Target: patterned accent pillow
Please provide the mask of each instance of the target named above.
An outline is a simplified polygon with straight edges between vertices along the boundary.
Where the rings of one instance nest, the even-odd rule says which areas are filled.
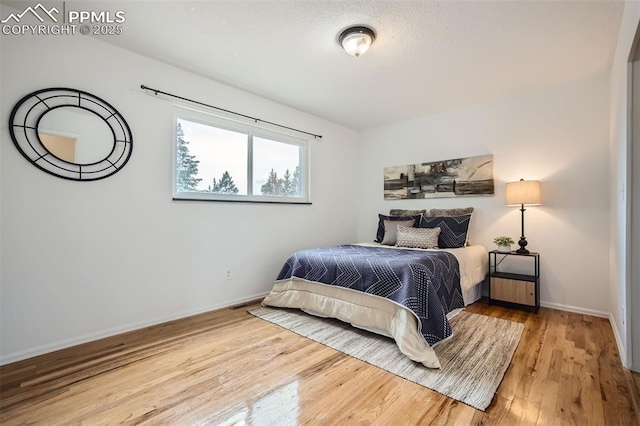
[[[465,208],[438,209],[431,209],[428,216],[433,217],[442,217],[457,216],[461,216],[469,214],[471,215],[470,223],[475,220],[473,215],[474,209],[473,207],[467,207]],[[465,246],[469,246],[469,232],[467,232],[467,238],[465,242]]]
[[[423,217],[419,225],[420,228],[434,228],[439,227],[441,230],[438,241],[439,248],[457,248],[464,247],[466,243],[469,224],[471,216],[469,213],[468,215],[453,217]]]
[[[390,216],[379,214],[379,222],[377,230],[375,242],[380,243],[383,241],[385,232],[384,223],[385,220],[414,220],[414,227],[417,227],[420,222],[422,215],[409,216],[405,217],[406,216]]]
[[[396,246],[401,247],[413,248],[434,249],[438,249],[438,239],[441,229],[439,228],[409,228],[402,226],[397,226],[397,241]]]
[[[427,215],[427,211],[426,209],[418,210],[412,210],[394,209],[390,209],[390,211],[389,215],[392,216],[406,216],[404,217],[411,216],[419,215],[421,214],[426,216]]]
[[[384,237],[381,243],[385,245],[395,245],[397,238],[397,231],[399,226],[412,228],[416,222],[412,219],[411,220],[401,221],[388,220],[384,220],[384,224],[385,232]]]

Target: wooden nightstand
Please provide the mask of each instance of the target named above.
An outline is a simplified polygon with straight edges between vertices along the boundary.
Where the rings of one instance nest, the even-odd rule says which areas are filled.
[[[540,254],[532,252],[528,254],[519,254],[514,251],[506,253],[493,250],[489,252],[489,304],[500,304],[512,307],[533,309],[537,313],[540,306],[539,296],[540,286]],[[498,265],[509,256],[514,256],[533,259],[534,262],[533,267],[533,275],[504,272],[498,271]]]

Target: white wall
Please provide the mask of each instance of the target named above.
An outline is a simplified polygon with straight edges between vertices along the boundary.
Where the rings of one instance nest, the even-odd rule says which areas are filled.
[[[631,99],[627,96],[629,88],[628,74],[630,54],[640,19],[640,3],[626,1],[616,51],[612,65],[610,87],[610,166],[611,170],[610,203],[611,214],[610,231],[610,249],[609,256],[611,265],[610,288],[610,308],[612,325],[621,350],[621,357],[624,365],[629,367],[630,359],[630,329],[629,325],[630,312],[625,312],[630,290],[628,272],[628,244],[627,233],[630,214],[628,199],[629,193],[629,154],[628,131],[629,127],[628,106]]]
[[[639,373],[640,371],[640,262],[634,262],[630,259],[637,258],[640,247],[640,131],[640,83],[640,61],[636,59],[633,63],[632,85],[631,130],[629,164],[631,165],[629,191],[629,230],[628,235],[630,250],[626,258],[630,271],[626,285],[628,290],[626,295],[629,319],[622,315],[623,325],[628,324],[627,328],[630,332],[627,342],[628,351],[626,359],[627,367]],[[640,51],[636,46],[635,55],[639,55]]]
[[[606,316],[609,311],[608,268],[609,175],[608,160],[608,131],[609,75],[580,82],[523,93],[456,110],[369,130],[362,133],[359,226],[359,240],[373,239],[377,213],[394,208],[476,207],[475,225],[471,235],[472,241],[492,248],[495,235],[511,235],[516,241],[520,234],[520,213],[518,208],[504,206],[505,183],[522,178],[540,180],[543,194],[543,206],[528,208],[525,214],[525,230],[530,250],[541,252],[541,302],[546,305]],[[389,166],[448,159],[483,154],[494,154],[495,196],[488,196],[396,201],[383,201],[382,168]]]
[[[77,36],[2,36],[0,137],[2,194],[1,227],[1,358],[4,363],[102,336],[255,298],[268,292],[289,253],[308,247],[353,242],[357,236],[355,216],[335,213],[357,209],[353,182],[356,178],[357,134],[353,131],[237,89],[226,86],[87,37]],[[143,93],[141,83],[257,117],[322,134],[323,140],[312,141],[312,206],[171,201],[173,103]],[[6,124],[13,104],[33,90],[56,86],[77,88],[99,96],[117,108],[131,126],[134,140],[133,155],[124,169],[107,179],[95,182],[72,182],[47,175],[27,162],[12,145]],[[232,270],[232,280],[225,281],[226,270]]]
[[[3,175],[0,169],[0,298],[2,294],[1,291],[3,287],[2,282],[3,272],[3,243],[2,245],[3,237],[3,204],[4,206],[3,197]],[[3,80],[2,63],[3,53],[3,44],[0,39],[0,100],[4,99],[3,87],[1,83]],[[1,300],[0,303],[0,352],[1,354],[3,343],[2,345],[1,332],[2,325],[1,310]],[[3,151],[2,147],[5,143],[0,142],[0,165],[2,164],[3,158]],[[4,131],[0,127],[0,132]]]

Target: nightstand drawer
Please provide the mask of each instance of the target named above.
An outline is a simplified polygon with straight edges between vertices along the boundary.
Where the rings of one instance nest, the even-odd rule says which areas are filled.
[[[515,303],[531,306],[536,306],[535,286],[535,282],[515,280],[496,277],[491,277],[491,283],[490,294],[492,299]]]

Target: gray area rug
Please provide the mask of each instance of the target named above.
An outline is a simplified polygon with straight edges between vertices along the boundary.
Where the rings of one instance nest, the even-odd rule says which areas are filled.
[[[483,411],[489,406],[517,347],[524,328],[522,324],[463,311],[451,320],[454,336],[448,340],[440,343],[434,349],[442,365],[442,369],[430,369],[409,359],[401,353],[392,339],[360,330],[338,320],[318,318],[295,309],[261,307],[249,310],[251,314],[387,371]]]

